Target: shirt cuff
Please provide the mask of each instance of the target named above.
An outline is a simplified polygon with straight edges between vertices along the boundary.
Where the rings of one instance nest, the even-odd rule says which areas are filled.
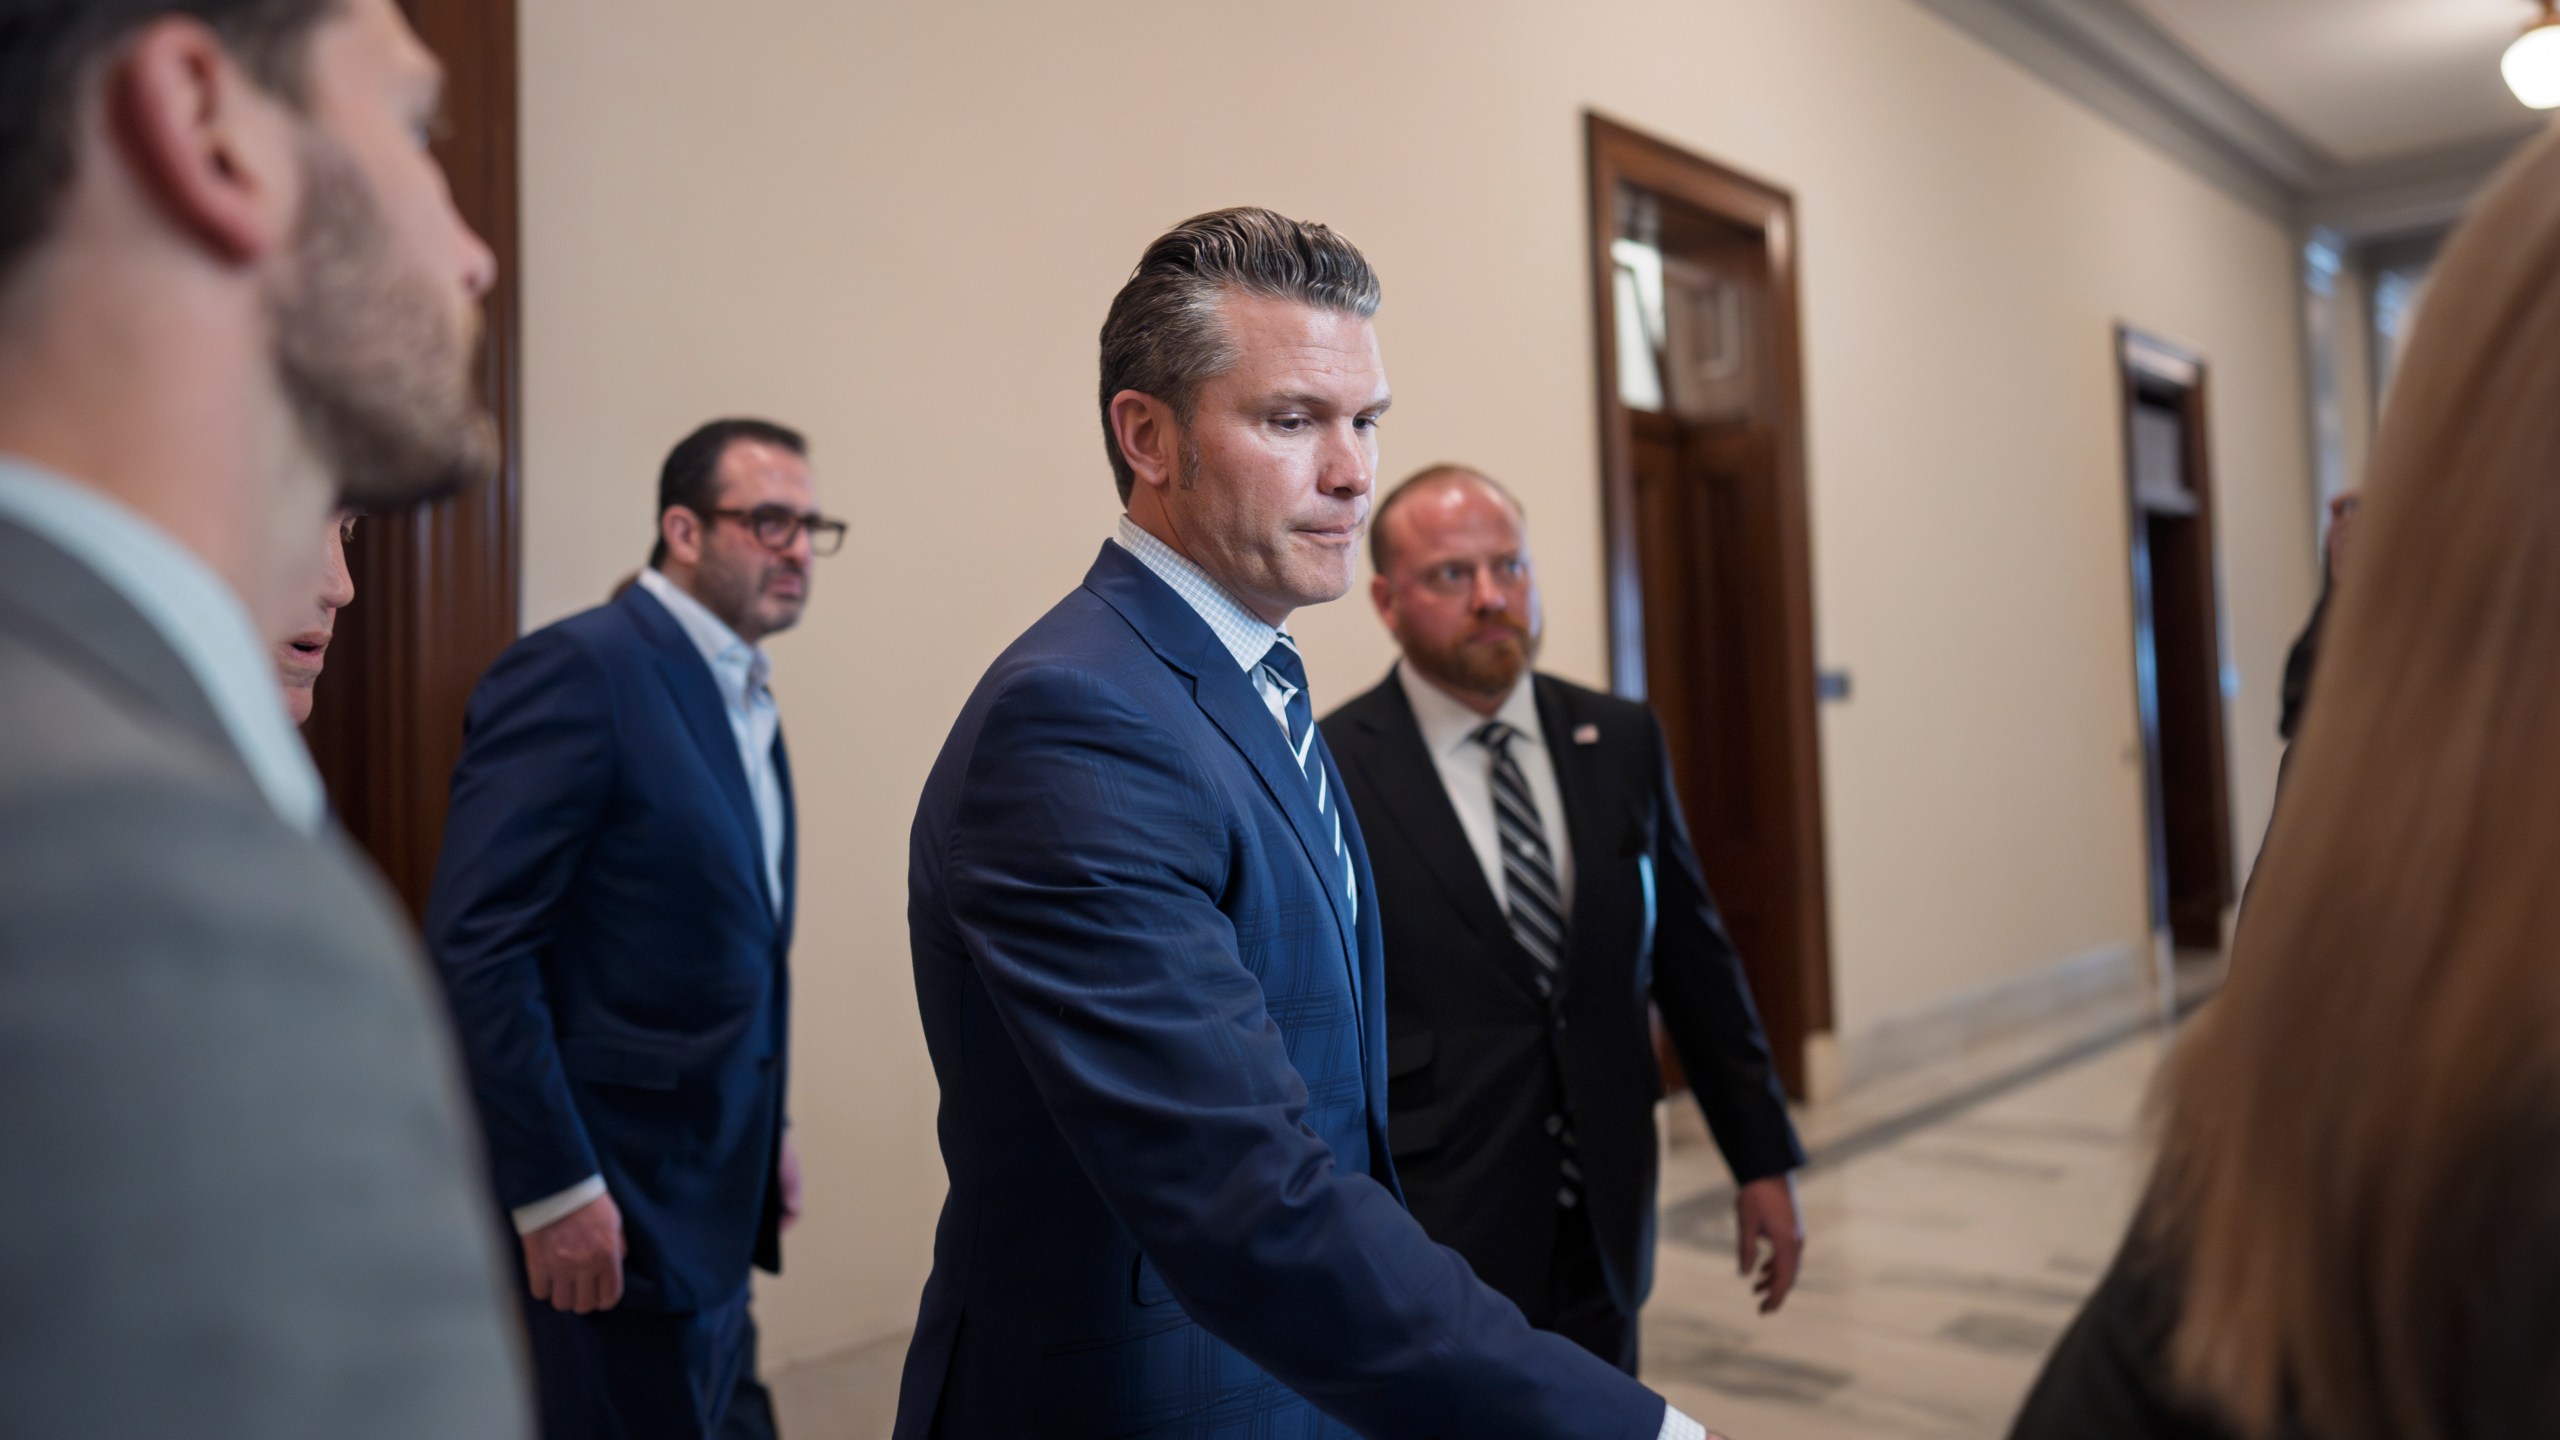
[[[1709,1440],[1709,1436],[1702,1424],[1667,1404],[1658,1440]]]
[[[514,1209],[511,1213],[515,1229],[521,1235],[541,1229],[562,1219],[606,1194],[606,1184],[599,1173],[547,1198]]]

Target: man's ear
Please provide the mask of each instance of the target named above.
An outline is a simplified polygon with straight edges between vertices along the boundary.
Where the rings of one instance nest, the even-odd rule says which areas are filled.
[[[1391,605],[1391,585],[1385,574],[1373,574],[1370,590],[1373,605],[1382,620],[1392,632],[1394,627]]]
[[[299,210],[301,181],[292,117],[285,102],[255,83],[212,29],[196,19],[172,16],[147,24],[105,73],[103,98],[112,139],[171,222],[233,264],[253,263],[290,245]]]
[[[1154,396],[1133,390],[1123,390],[1114,396],[1109,411],[1115,440],[1134,475],[1136,486],[1160,491],[1172,488],[1179,480],[1180,429],[1168,404]]]
[[[660,519],[661,537],[666,545],[669,559],[690,569],[698,567],[702,561],[703,521],[691,509],[671,504],[662,513]]]

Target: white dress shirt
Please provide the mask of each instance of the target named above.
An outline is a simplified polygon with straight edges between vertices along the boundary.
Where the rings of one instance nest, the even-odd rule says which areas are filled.
[[[1519,733],[1510,750],[1529,786],[1553,862],[1559,897],[1570,917],[1574,883],[1573,857],[1552,749],[1546,742],[1535,701],[1531,672],[1525,670],[1500,708],[1490,717],[1478,713],[1417,672],[1410,662],[1399,662],[1396,674],[1414,713],[1426,747],[1498,904],[1507,908],[1508,901],[1491,779],[1492,751],[1472,738],[1490,720],[1500,720]]]
[[[102,492],[0,456],[0,514],[47,540],[81,562],[138,611],[187,668],[265,798],[287,824],[306,834],[319,834],[327,813],[326,790],[285,709],[272,648],[261,637],[244,602],[211,568],[157,525]]]
[[[768,687],[770,664],[768,655],[742,638],[700,602],[653,567],[642,570],[636,582],[666,607],[703,656],[721,698],[739,754],[757,816],[764,871],[777,914],[783,902],[782,851],[784,846],[785,808],[774,750],[779,728],[778,709]],[[511,1218],[519,1234],[529,1233],[560,1220],[608,1192],[603,1178],[596,1174],[560,1192],[511,1211]]]

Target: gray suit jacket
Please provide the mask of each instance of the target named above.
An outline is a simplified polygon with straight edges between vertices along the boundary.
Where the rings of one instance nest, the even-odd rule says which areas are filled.
[[[183,1435],[198,1440],[510,1440],[531,1429],[510,1299],[444,1023],[413,940],[380,883],[339,838],[316,842],[283,823],[256,787],[189,671],[139,613],[83,565],[28,531],[0,519],[0,1436],[71,1440]]]

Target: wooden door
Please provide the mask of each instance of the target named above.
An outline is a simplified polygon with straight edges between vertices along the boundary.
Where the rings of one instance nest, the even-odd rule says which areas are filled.
[[[2224,940],[2224,915],[2236,899],[2222,702],[2224,684],[2205,399],[2205,367],[2199,356],[2127,330],[2119,338],[2126,418],[2130,568],[2133,583],[2135,676],[2144,759],[2151,922],[2181,949],[2219,949]]]
[[[1792,1094],[1805,1094],[1807,1041],[1832,1025],[1797,331],[1792,203],[1783,193],[1592,116],[1592,212],[1614,688],[1651,703],[1662,720],[1676,781],[1704,872],[1745,964],[1781,1074]]]

